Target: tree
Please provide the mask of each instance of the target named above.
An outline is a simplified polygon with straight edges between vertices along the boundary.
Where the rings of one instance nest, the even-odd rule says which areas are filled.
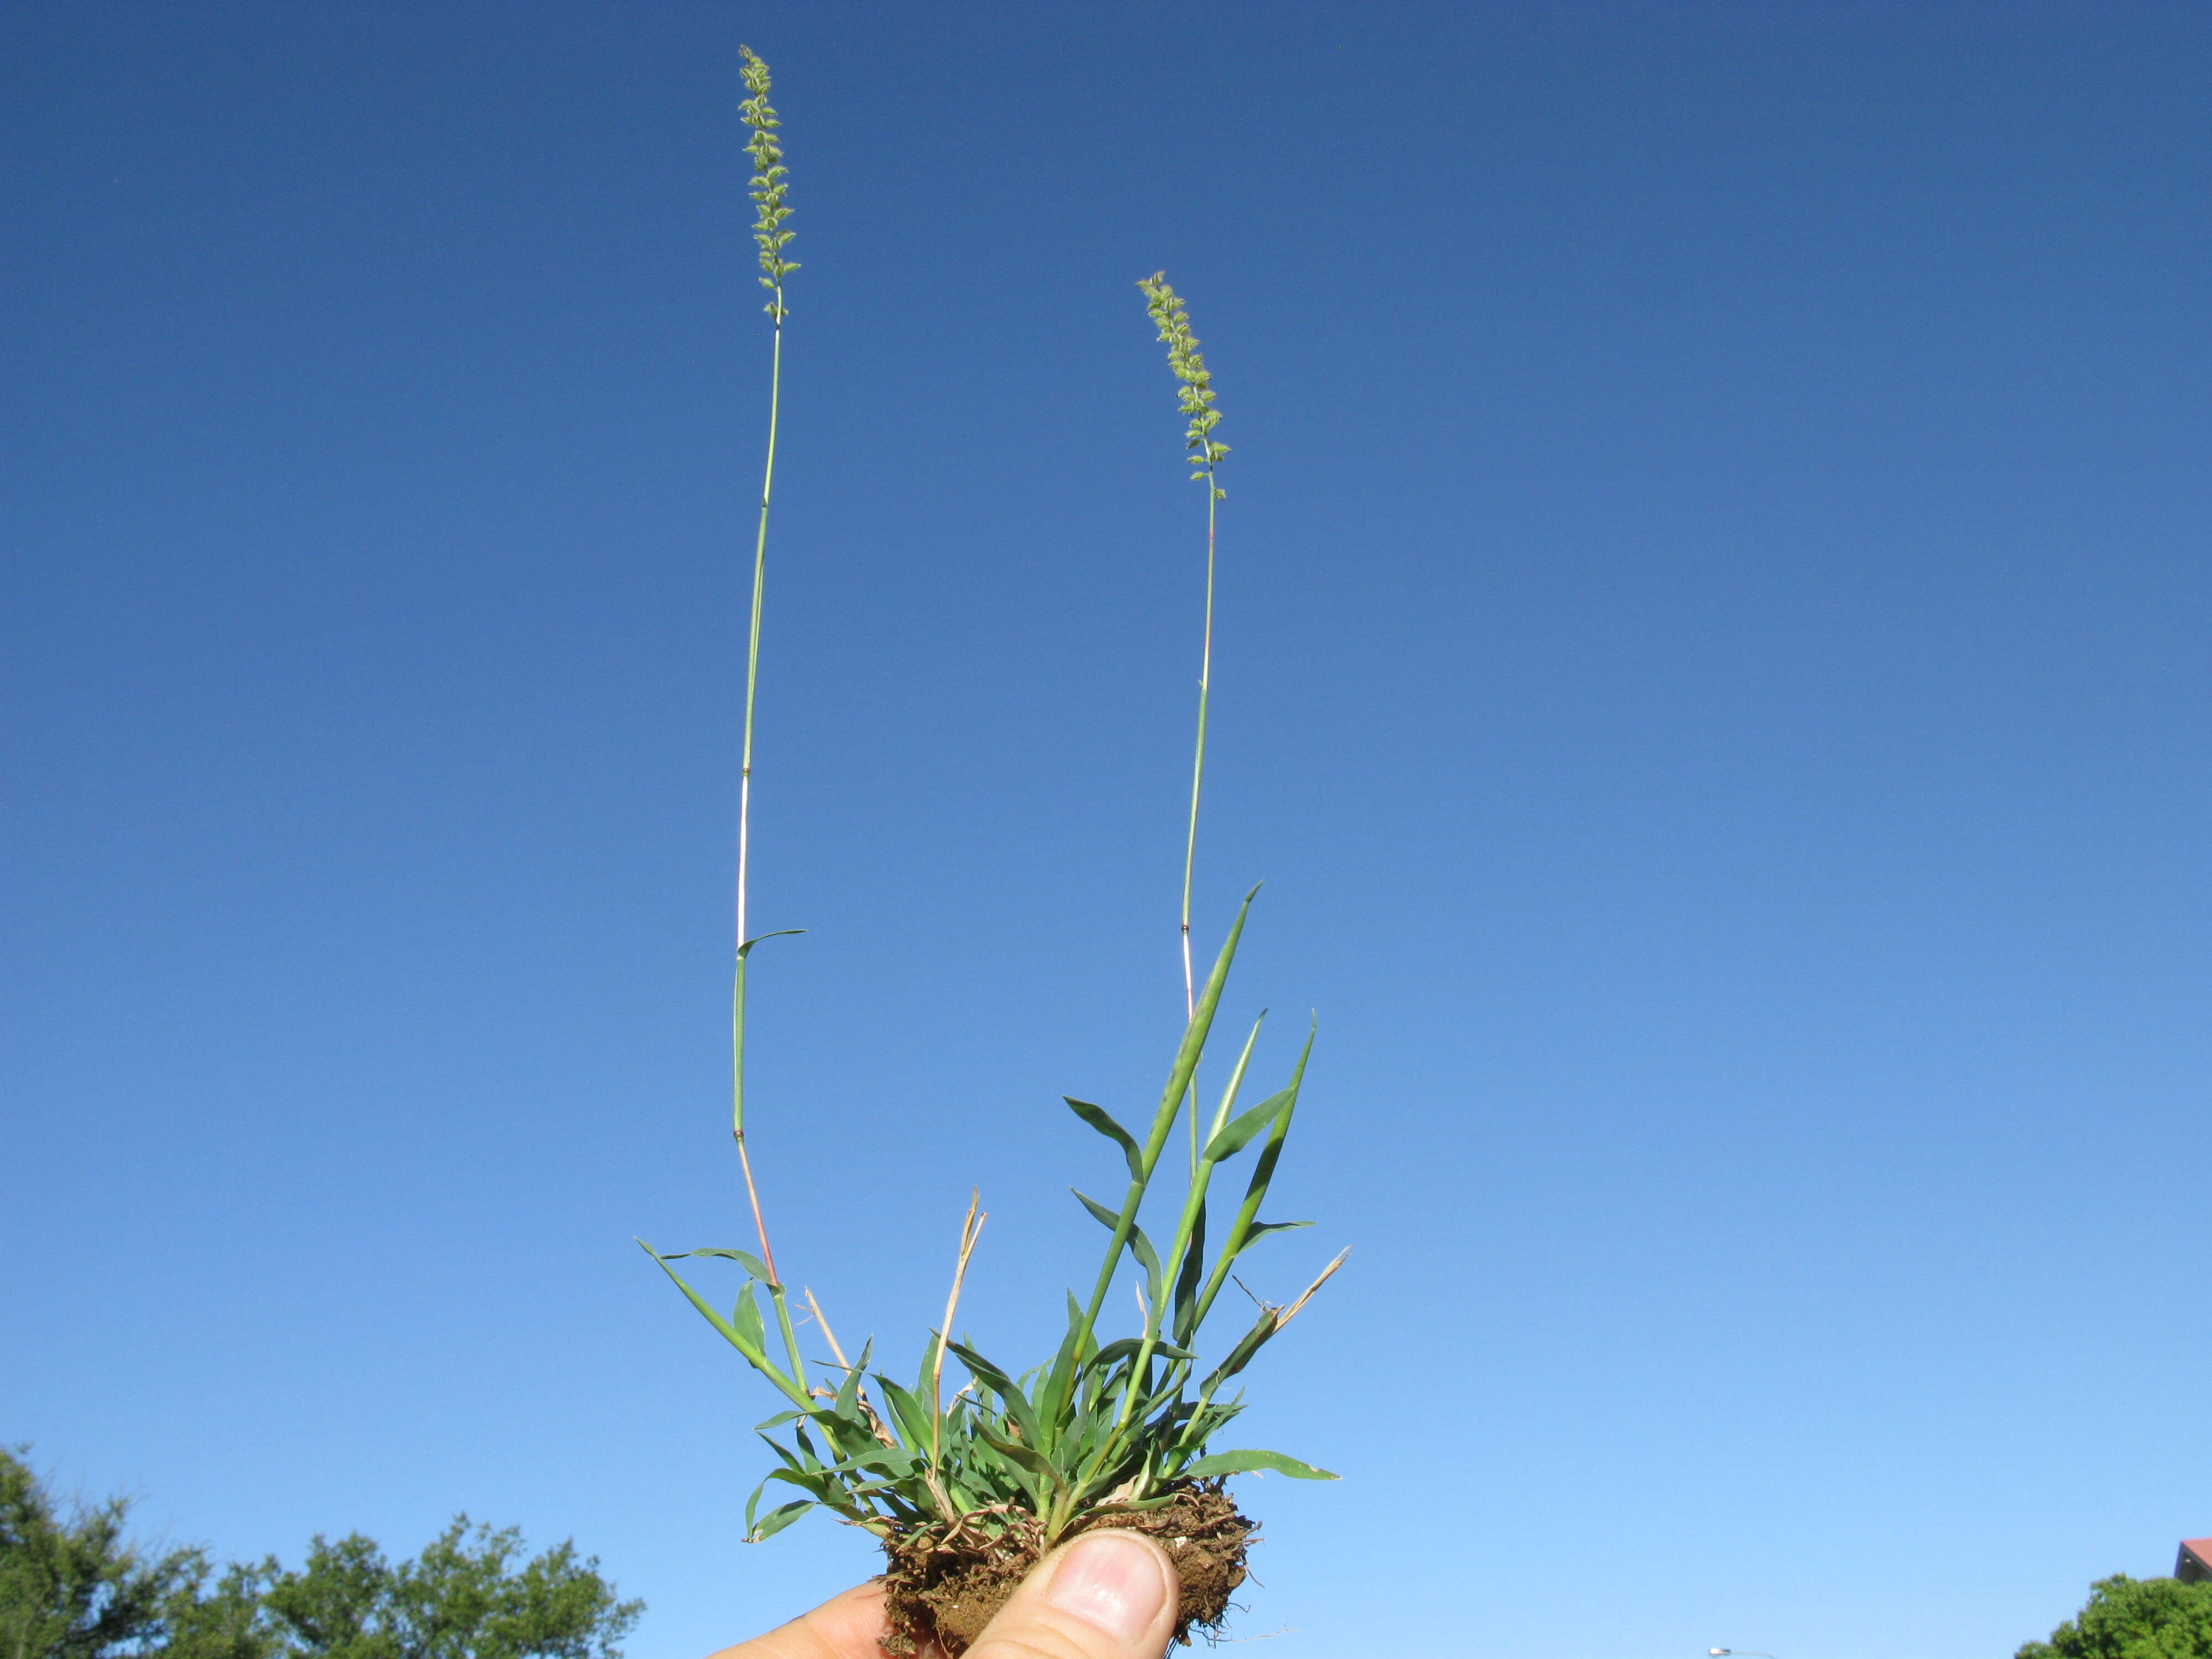
[[[77,1505],[65,1516],[27,1464],[0,1449],[0,1659],[100,1659],[118,1653],[156,1650],[214,1659],[250,1659],[259,1649],[225,1641],[252,1621],[240,1599],[246,1575],[235,1570],[216,1580],[204,1552],[185,1547],[152,1554],[125,1539],[127,1500],[118,1498],[94,1505]]]
[[[523,1547],[520,1530],[475,1525],[463,1514],[413,1560],[390,1566],[374,1541],[356,1533],[333,1544],[317,1535],[302,1572],[282,1572],[270,1561],[262,1607],[276,1654],[304,1659],[619,1659],[617,1644],[643,1609],[641,1601],[618,1601],[613,1587],[599,1576],[596,1558],[580,1562],[567,1540],[510,1571]]]
[[[619,1659],[618,1640],[634,1626],[643,1603],[618,1601],[614,1587],[568,1541],[514,1566],[524,1551],[520,1530],[474,1525],[461,1515],[416,1559],[392,1565],[374,1541],[356,1533],[331,1544],[318,1534],[302,1571],[286,1571],[274,1559],[218,1570],[201,1548],[149,1552],[125,1538],[126,1499],[74,1506],[67,1515],[21,1459],[0,1449],[0,1659]]]
[[[2212,1659],[2212,1581],[2186,1583],[2173,1578],[2135,1580],[2119,1574],[2094,1583],[2089,1601],[2078,1615],[2059,1626],[2046,1642],[2030,1642],[2019,1648],[2014,1659]]]

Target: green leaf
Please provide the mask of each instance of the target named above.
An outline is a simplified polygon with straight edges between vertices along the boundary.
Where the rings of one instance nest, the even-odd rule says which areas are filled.
[[[1210,1375],[1201,1391],[1209,1391],[1220,1382],[1237,1373],[1279,1329],[1274,1311],[1271,1310],[1261,1312],[1253,1326],[1226,1358]]]
[[[811,1420],[823,1431],[842,1456],[848,1460],[862,1458],[884,1449],[855,1409],[841,1414],[834,1407],[811,1413]]]
[[[947,1346],[976,1378],[1001,1400],[1026,1438],[1034,1444],[1042,1439],[1030,1404],[1019,1387],[998,1367],[963,1343],[952,1342]]]
[[[910,1445],[926,1449],[931,1443],[932,1418],[928,1407],[912,1393],[878,1373],[877,1380],[884,1390],[898,1426]]]
[[[834,1409],[838,1416],[859,1422],[858,1401],[862,1372],[858,1366],[848,1370],[836,1395]],[[863,1364],[866,1361],[864,1354]]]
[[[1071,1291],[1067,1295],[1069,1320],[1067,1331],[1046,1373],[1045,1382],[1038,1396],[1037,1411],[1047,1448],[1056,1444],[1076,1372],[1085,1331],[1082,1310]]]
[[[1103,1504],[1088,1506],[1085,1510],[1086,1516],[1092,1516],[1147,1513],[1164,1508],[1173,1503],[1180,1494],[1172,1492],[1164,1496],[1132,1502],[1115,1504]]]
[[[1194,1479],[1257,1471],[1274,1472],[1301,1480],[1335,1480],[1340,1478],[1334,1474],[1274,1452],[1264,1450],[1237,1450],[1205,1456],[1188,1467],[1182,1473],[1184,1478]]]
[[[1178,1343],[1188,1343],[1194,1334],[1197,1295],[1202,1281],[1206,1218],[1206,1205],[1201,1196],[1195,1206],[1192,1224],[1174,1289],[1172,1330]]]
[[[1162,1272],[1154,1247],[1141,1228],[1132,1225],[1127,1247],[1148,1275],[1147,1294],[1157,1305]],[[1079,1190],[1070,1188],[1094,1218],[1110,1231],[1117,1231],[1121,1224],[1119,1215]]]
[[[1255,1162],[1244,1198],[1224,1241],[1216,1266],[1197,1302],[1197,1323],[1201,1324],[1226,1281],[1233,1262],[1251,1241],[1250,1228],[1266,1196],[1297,1103],[1304,1075],[1317,1031],[1317,1022],[1310,1027],[1308,1037],[1281,1097],[1281,1111]]]
[[[1060,1471],[1049,1458],[1030,1448],[985,1431],[980,1436],[983,1443],[1018,1468],[1049,1486],[1056,1486],[1060,1481]],[[1032,1487],[1030,1493],[1033,1498],[1043,1495]]]
[[[806,1468],[796,1452],[764,1435],[759,1436],[775,1455],[791,1470],[802,1471]]]
[[[765,1267],[757,1256],[743,1250],[714,1247],[699,1247],[687,1252],[672,1254],[665,1260],[682,1259],[685,1256],[714,1257],[732,1260],[743,1266],[750,1276],[764,1284],[774,1283]]]
[[[924,1347],[913,1391],[914,1395],[918,1399],[929,1391],[932,1378],[938,1367],[939,1357],[939,1338],[933,1331]]]
[[[1148,1300],[1152,1308],[1158,1309],[1161,1297],[1163,1275],[1160,1263],[1154,1248],[1141,1229],[1132,1227],[1127,1246],[1146,1273]]]
[[[1205,1163],[1218,1163],[1234,1155],[1270,1123],[1291,1094],[1287,1089],[1276,1093],[1235,1118],[1208,1141],[1200,1157]]]
[[[1302,1220],[1285,1223],[1256,1222],[1247,1230],[1244,1248],[1249,1248],[1250,1243],[1267,1235],[1275,1231],[1297,1230],[1314,1225],[1311,1221]]]
[[[1109,1114],[1097,1106],[1064,1096],[1066,1103],[1079,1118],[1102,1134],[1115,1141],[1121,1149],[1133,1177],[1140,1181],[1144,1179],[1142,1153],[1133,1137]]]
[[[805,933],[805,929],[784,929],[758,935],[744,942],[738,949],[737,954],[741,961],[748,956],[754,946],[766,939],[777,937],[795,936]]]
[[[1104,1369],[1133,1358],[1144,1344],[1140,1337],[1125,1337],[1107,1345],[1100,1350],[1093,1363],[1098,1368]],[[1154,1357],[1172,1361],[1195,1360],[1195,1354],[1164,1340],[1155,1339],[1151,1349]]]
[[[639,1240],[640,1246],[658,1263],[679,1290],[709,1323],[757,1370],[787,1395],[811,1410],[812,1403],[767,1357],[759,1341],[749,1343],[738,1329],[681,1278],[652,1247]]]
[[[1173,1064],[1148,1148],[1156,1158],[1158,1146],[1164,1144],[1166,1127],[1172,1125],[1202,1052],[1250,908],[1259,890],[1256,885],[1245,897],[1199,997]]]
[[[1205,1133],[1208,1141],[1227,1123],[1242,1088],[1257,1040],[1267,1019],[1267,1010],[1262,1010],[1243,1044],[1233,1066],[1212,1122]]]
[[[1111,1231],[1117,1229],[1120,1224],[1119,1214],[1076,1188],[1069,1188],[1084,1206],[1091,1216]]]
[[[814,1507],[814,1501],[807,1498],[799,1498],[787,1504],[781,1504],[767,1511],[757,1525],[745,1534],[747,1544],[763,1544]]]
[[[789,1525],[820,1500],[799,1499],[781,1505],[757,1522],[754,1519],[756,1509],[768,1483],[764,1480],[748,1501],[745,1511],[746,1529],[744,1542],[761,1542]]]
[[[738,1334],[753,1348],[765,1352],[765,1332],[762,1316],[757,1306],[754,1284],[749,1281],[743,1288],[733,1310],[732,1323]]]

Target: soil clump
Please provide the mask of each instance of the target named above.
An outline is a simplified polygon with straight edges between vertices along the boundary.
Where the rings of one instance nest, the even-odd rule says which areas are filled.
[[[980,1535],[973,1528],[957,1530],[949,1540],[941,1528],[933,1528],[886,1541],[886,1650],[902,1659],[924,1652],[933,1641],[947,1659],[959,1659],[1044,1553],[1031,1534],[1009,1530],[992,1538]],[[1246,1577],[1245,1556],[1257,1529],[1214,1480],[1184,1486],[1161,1509],[1141,1513],[1108,1515],[1077,1523],[1069,1534],[1109,1528],[1139,1532],[1163,1546],[1176,1566],[1182,1592],[1174,1632],[1176,1642],[1188,1644],[1193,1629],[1213,1631],[1226,1617],[1231,1595]]]

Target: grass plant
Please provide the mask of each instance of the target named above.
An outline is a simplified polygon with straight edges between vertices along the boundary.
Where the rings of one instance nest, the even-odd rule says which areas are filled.
[[[758,1426],[780,1462],[747,1508],[748,1538],[767,1538],[814,1506],[885,1539],[917,1528],[1023,1533],[1048,1549],[1083,1519],[1160,1507],[1181,1483],[1255,1469],[1325,1480],[1328,1473],[1270,1450],[1207,1451],[1208,1442],[1242,1409],[1242,1397],[1221,1393],[1338,1267],[1340,1255],[1291,1304],[1261,1304],[1256,1319],[1214,1364],[1204,1366],[1196,1350],[1200,1330],[1241,1256],[1268,1234],[1309,1224],[1267,1222],[1260,1214],[1298,1101],[1311,1034],[1285,1087],[1240,1111],[1239,1097],[1259,1030],[1257,1022],[1237,1054],[1164,1254],[1137,1221],[1212,1026],[1251,901],[1248,896],[1199,996],[1159,1104],[1141,1142],[1100,1106],[1070,1099],[1070,1109],[1121,1152],[1129,1182],[1118,1207],[1076,1194],[1111,1237],[1087,1302],[1069,1295],[1066,1334],[1051,1361],[1017,1376],[950,1333],[982,1218],[972,1202],[963,1225],[944,1322],[930,1334],[911,1386],[872,1366],[872,1346],[850,1360],[814,1306],[836,1383],[810,1388],[802,1373],[770,1356],[755,1285],[776,1292],[765,1261],[746,1251],[712,1247],[654,1257],[714,1328],[787,1399],[791,1408]],[[669,1265],[684,1255],[731,1259],[750,1277],[726,1316]],[[1257,1148],[1235,1216],[1208,1260],[1207,1202],[1215,1171],[1249,1147]],[[1101,1340],[1100,1320],[1125,1257],[1133,1263],[1141,1324],[1137,1332]],[[947,1401],[940,1388],[948,1352],[967,1370],[970,1382]],[[772,1481],[800,1494],[762,1513],[758,1502]]]
[[[1213,529],[1220,458],[1213,391],[1182,302],[1158,274],[1140,284],[1179,386],[1188,451],[1209,492],[1206,605],[1182,905],[1187,1022],[1158,1103],[1138,1135],[1099,1105],[1069,1098],[1068,1109],[1117,1151],[1127,1179],[1118,1204],[1074,1194],[1109,1237],[1087,1297],[1068,1292],[1065,1334],[1050,1358],[1024,1371],[1003,1365],[955,1332],[960,1297],[985,1217],[972,1196],[961,1230],[947,1302],[909,1380],[876,1365],[872,1341],[848,1356],[810,1289],[800,1296],[827,1354],[810,1377],[791,1296],[771,1250],[745,1135],[744,1075],[747,911],[751,758],[781,363],[790,209],[768,67],[747,48],[743,68],[759,259],[773,326],[768,447],[753,569],[739,790],[736,957],[732,998],[732,1127],[758,1251],[714,1246],[665,1255],[639,1241],[705,1320],[782,1398],[786,1409],[757,1426],[776,1463],[745,1506],[747,1540],[764,1540],[815,1508],[879,1538],[892,1558],[894,1651],[935,1640],[957,1655],[967,1638],[948,1612],[898,1628],[901,1571],[917,1585],[951,1562],[982,1562],[1013,1573],[1070,1534],[1097,1523],[1144,1526],[1180,1503],[1175,1531],[1211,1527],[1223,1541],[1216,1597],[1192,1601],[1188,1559],[1183,1626],[1217,1623],[1242,1570],[1245,1523],[1219,1490],[1223,1478],[1250,1470],[1330,1480],[1328,1473],[1272,1450],[1212,1450],[1212,1443],[1244,1406],[1236,1380],[1344,1261],[1340,1254],[1291,1303],[1261,1303],[1243,1332],[1202,1359],[1208,1319],[1245,1254],[1271,1234],[1308,1224],[1261,1215],[1296,1111],[1313,1037],[1310,1028],[1285,1085],[1250,1106],[1243,1098],[1264,1013],[1243,1041],[1201,1133],[1196,1079],[1256,890],[1247,894],[1202,984],[1193,975],[1188,930],[1212,637]],[[1187,1106],[1191,1124],[1188,1176],[1160,1243],[1141,1224],[1148,1200],[1167,1196],[1159,1164]],[[727,1260],[746,1276],[726,1312],[673,1265],[688,1257]],[[1227,1226],[1209,1231],[1216,1177],[1249,1152],[1249,1166]],[[1127,1274],[1138,1314],[1133,1329],[1107,1328],[1114,1288]],[[967,1379],[946,1398],[948,1358]]]

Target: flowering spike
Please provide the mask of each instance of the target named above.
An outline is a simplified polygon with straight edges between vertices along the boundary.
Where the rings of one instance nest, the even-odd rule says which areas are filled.
[[[749,47],[741,47],[743,85],[750,95],[740,103],[740,116],[752,135],[746,147],[754,167],[750,190],[757,210],[754,233],[763,276],[758,280],[772,295],[766,310],[779,326],[787,313],[781,295],[784,277],[800,266],[783,258],[783,251],[795,234],[783,227],[791,212],[786,200],[787,185],[781,144],[775,134],[781,125],[768,99],[771,82],[768,67]]]
[[[1189,325],[1184,301],[1176,294],[1162,271],[1138,283],[1161,342],[1167,345],[1170,367],[1180,382],[1179,409],[1188,418],[1185,448],[1198,468],[1190,477],[1208,483],[1216,500],[1224,496],[1213,479],[1214,468],[1231,449],[1211,436],[1220,417],[1198,339]]]

